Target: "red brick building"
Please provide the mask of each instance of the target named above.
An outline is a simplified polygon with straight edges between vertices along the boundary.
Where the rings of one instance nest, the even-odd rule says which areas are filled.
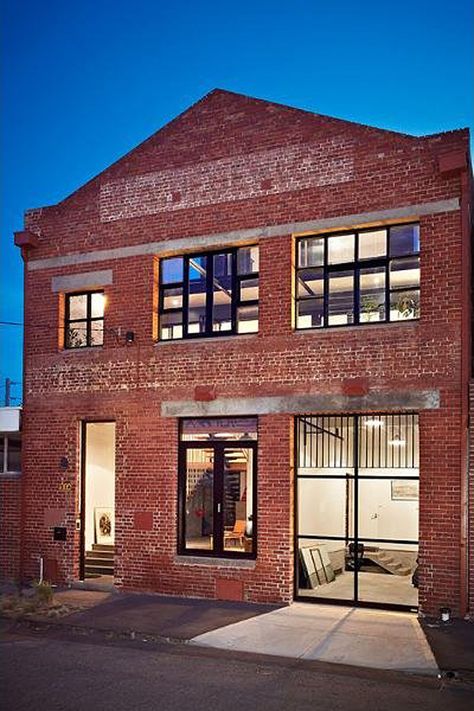
[[[24,231],[15,235],[25,261],[25,364],[22,479],[1,482],[2,526],[16,525],[21,500],[21,570],[17,569],[15,541],[3,548],[2,563],[6,576],[37,577],[42,558],[46,577],[63,583],[112,582],[119,588],[172,594],[262,601],[321,600],[418,608],[430,615],[447,605],[457,615],[474,612],[473,581],[468,586],[468,390],[470,371],[470,179],[467,129],[416,138],[215,90],[58,205],[27,211]]]

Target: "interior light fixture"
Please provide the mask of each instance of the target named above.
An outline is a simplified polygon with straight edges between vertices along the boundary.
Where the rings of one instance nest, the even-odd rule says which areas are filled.
[[[365,426],[367,427],[374,428],[378,428],[383,426],[383,421],[379,419],[371,418],[373,419],[369,419],[365,420]]]
[[[406,444],[405,440],[401,439],[399,434],[396,434],[393,439],[389,441],[389,445],[397,447],[402,447]]]

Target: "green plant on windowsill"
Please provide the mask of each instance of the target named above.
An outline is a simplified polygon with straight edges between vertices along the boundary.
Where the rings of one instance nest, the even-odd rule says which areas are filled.
[[[73,328],[69,328],[67,332],[67,346],[70,348],[76,348],[81,347],[85,345],[85,341],[84,336],[78,329]]]
[[[382,305],[378,303],[376,299],[372,296],[368,295],[361,298],[361,313],[368,315],[366,321],[380,320]]]

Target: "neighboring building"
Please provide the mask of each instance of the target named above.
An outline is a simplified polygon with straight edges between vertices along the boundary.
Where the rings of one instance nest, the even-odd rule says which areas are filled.
[[[458,616],[474,609],[468,602],[467,494],[468,390],[470,371],[470,176],[467,129],[415,138],[216,90],[58,205],[27,211],[24,231],[15,235],[25,261],[25,359],[21,577],[37,577],[41,557],[50,580],[72,583],[89,578],[125,589],[193,596],[280,602],[302,599],[408,607],[433,615],[446,605]]]
[[[21,501],[21,407],[0,407],[0,529],[1,533],[0,542],[0,572],[3,580],[14,580],[18,578],[20,563]]]

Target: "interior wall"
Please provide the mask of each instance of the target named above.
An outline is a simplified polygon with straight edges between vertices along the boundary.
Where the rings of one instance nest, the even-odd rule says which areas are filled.
[[[115,423],[86,423],[85,479],[85,544],[86,550],[90,550],[92,546],[96,541],[95,524],[95,508],[109,508],[112,512],[112,544],[114,540],[115,475]]]
[[[345,536],[346,498],[346,479],[330,478],[313,479],[301,477],[298,480],[298,535]],[[330,473],[339,474],[339,470],[332,469]],[[321,473],[325,470],[313,470]],[[340,470],[344,475],[347,470]]]
[[[385,539],[418,540],[418,520],[419,504],[418,500],[392,500],[392,479],[379,479],[377,480],[359,480],[359,538],[363,540],[364,537]]]
[[[418,476],[418,469],[378,469],[360,470],[360,474],[366,473],[372,476],[383,476],[381,479],[359,480],[359,537],[407,540],[418,540],[419,500],[392,500],[392,480],[405,476]],[[346,483],[344,479],[330,478],[312,479],[299,476],[298,482],[298,535],[345,536],[346,502]],[[353,472],[349,469],[301,469],[298,474],[341,475]],[[353,482],[349,484],[349,512],[352,511]],[[354,534],[352,517],[349,522],[349,535]]]

